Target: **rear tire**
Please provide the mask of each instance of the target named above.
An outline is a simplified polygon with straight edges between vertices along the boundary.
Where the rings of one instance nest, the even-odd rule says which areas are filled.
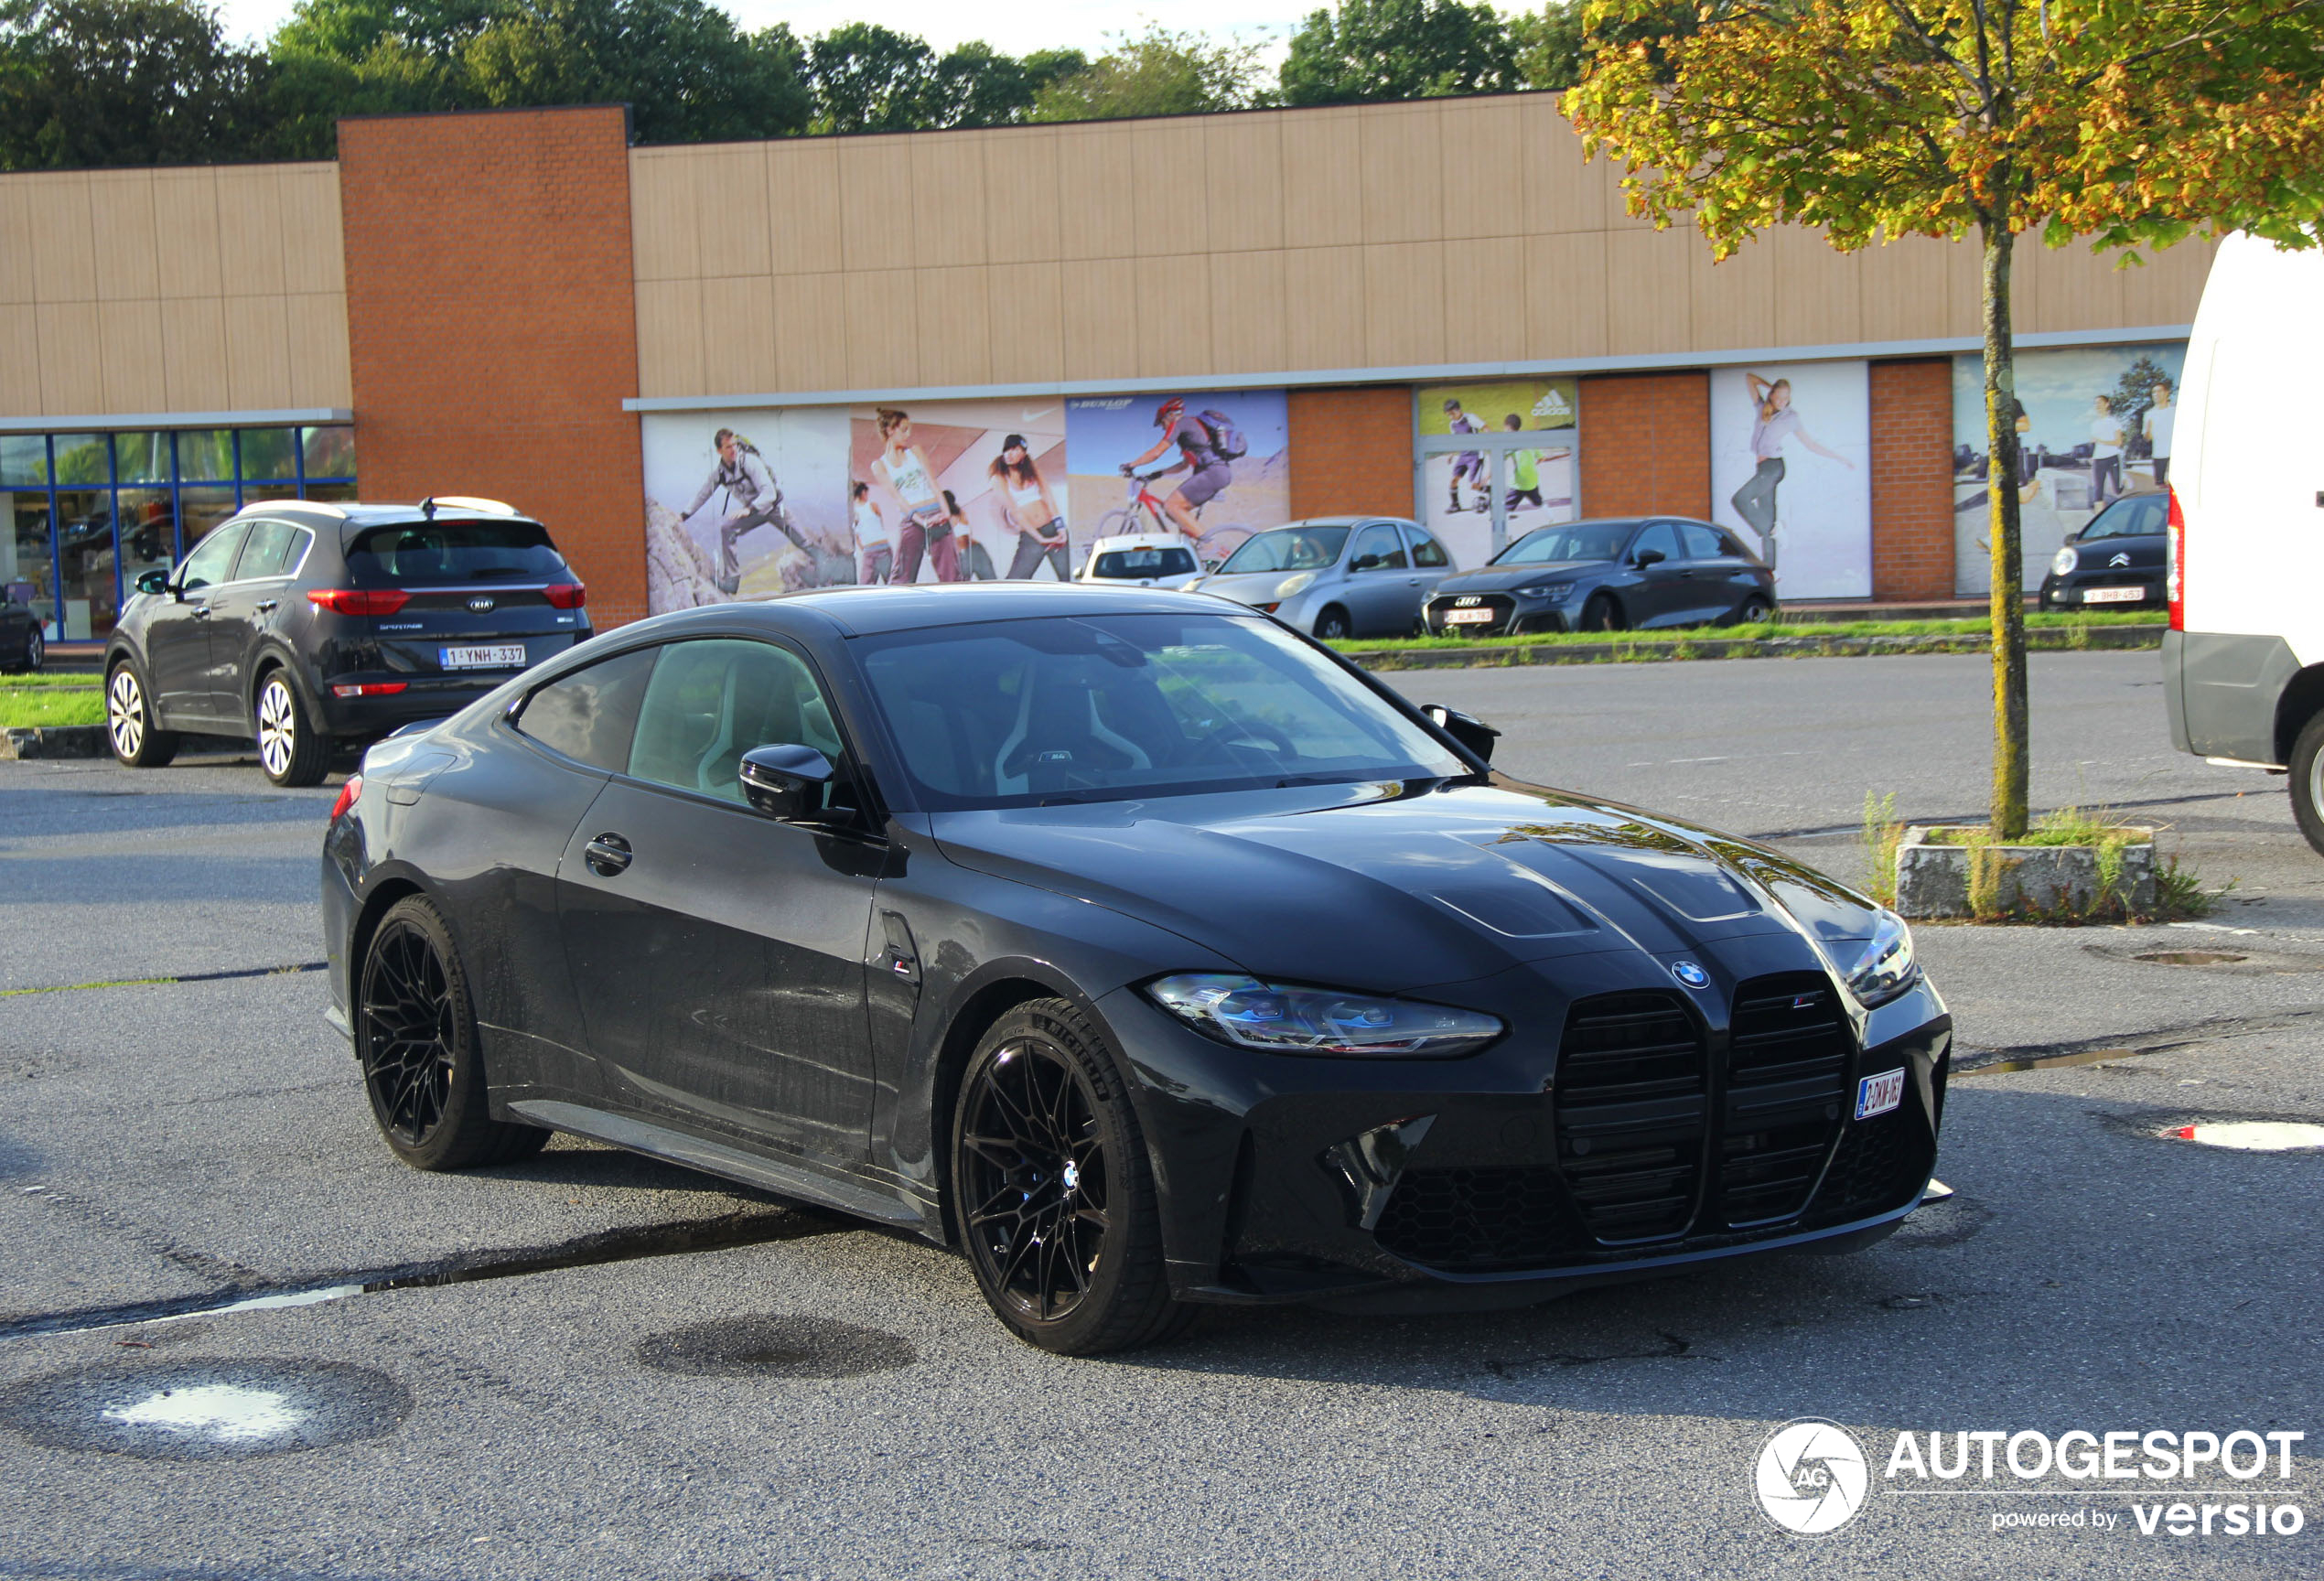
[[[1591,596],[1586,603],[1579,620],[1579,629],[1586,631],[1619,631],[1626,629],[1620,608],[1610,594],[1598,593]]]
[[[1171,1298],[1163,1253],[1157,1186],[1119,1059],[1103,1025],[1066,1000],[1046,998],[1013,1008],[983,1035],[964,1071],[952,1127],[952,1196],[962,1240],[981,1290],[999,1320],[1028,1343],[1056,1354],[1092,1355],[1126,1350],[1175,1338],[1192,1321],[1196,1309]]]
[[[1746,597],[1735,617],[1737,624],[1756,624],[1765,622],[1772,616],[1772,606],[1765,597],[1756,593]]]
[[[254,729],[263,769],[273,783],[285,788],[318,785],[328,769],[330,744],[314,726],[287,672],[280,668],[268,672],[262,679],[254,709]]]
[[[2297,825],[2313,850],[2324,855],[2324,713],[2308,720],[2297,737],[2290,758],[2287,788]]]
[[[1335,606],[1326,608],[1318,618],[1313,633],[1318,640],[1347,640],[1352,636],[1352,624],[1346,610]]]
[[[115,664],[107,675],[106,693],[108,738],[117,760],[125,767],[143,769],[164,767],[173,759],[180,745],[176,732],[157,728],[151,699],[133,665],[125,660]]]
[[[432,1173],[514,1162],[541,1151],[552,1134],[545,1129],[491,1119],[468,986],[447,928],[433,904],[419,896],[408,896],[390,908],[370,937],[356,981],[351,1016],[358,1056],[375,1120],[390,1149],[408,1166]]]

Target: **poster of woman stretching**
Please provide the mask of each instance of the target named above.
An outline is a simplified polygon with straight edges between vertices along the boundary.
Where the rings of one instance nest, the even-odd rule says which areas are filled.
[[[1863,360],[1717,370],[1711,376],[1714,520],[1749,533],[1746,541],[1777,575],[1779,597],[1788,599],[1866,597],[1871,593],[1867,366]]]

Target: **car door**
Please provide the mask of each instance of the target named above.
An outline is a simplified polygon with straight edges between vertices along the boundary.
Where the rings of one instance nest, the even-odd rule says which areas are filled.
[[[1723,533],[1708,524],[1690,522],[1677,524],[1687,558],[1681,580],[1686,591],[1686,620],[1691,623],[1705,623],[1723,619],[1738,608],[1748,592],[1747,570],[1736,545]]]
[[[1341,600],[1348,608],[1354,634],[1359,637],[1400,636],[1408,631],[1419,608],[1418,578],[1413,575],[1408,551],[1394,522],[1376,522],[1364,524],[1352,536],[1345,561],[1348,570]]]
[[[866,962],[879,854],[856,835],[776,822],[748,806],[737,778],[741,755],[762,745],[809,745],[838,762],[845,755],[821,686],[806,661],[790,649],[759,639],[702,638],[665,645],[648,685],[625,773],[610,780],[575,831],[559,869],[560,926],[593,1051],[617,1102],[662,1122],[732,1135],[802,1162],[844,1170],[866,1157],[873,1088],[866,1001]]]
[[[260,637],[281,618],[280,603],[290,577],[312,534],[288,522],[268,519],[253,520],[230,578],[210,591],[208,624],[212,714],[221,718],[242,718],[250,707],[249,672]]]
[[[212,680],[209,629],[214,588],[227,581],[248,529],[244,522],[224,523],[206,536],[172,575],[169,593],[157,602],[143,633],[146,688],[153,696],[162,723],[169,726],[218,723]]]
[[[1415,617],[1444,578],[1458,569],[1446,548],[1426,530],[1413,522],[1406,522],[1401,524],[1410,547],[1415,595],[1414,611]]]
[[[1634,566],[1640,556],[1652,551],[1662,556],[1653,564],[1636,567],[1637,582],[1628,596],[1630,624],[1638,628],[1661,627],[1680,623],[1687,615],[1690,579],[1684,548],[1674,523],[1656,521],[1645,528],[1634,542],[1630,552]]]

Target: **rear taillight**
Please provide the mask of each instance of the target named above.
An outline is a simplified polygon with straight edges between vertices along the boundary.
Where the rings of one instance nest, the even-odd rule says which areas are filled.
[[[585,585],[575,583],[547,585],[543,589],[546,599],[552,607],[562,609],[576,609],[586,606],[586,594]]]
[[[330,822],[335,823],[356,804],[361,794],[363,783],[361,776],[359,772],[349,777],[339,791],[331,810]]]
[[[2168,490],[2166,593],[2168,606],[2168,629],[2179,631],[2185,631],[2185,520],[2179,498],[2172,486]]]
[[[350,698],[393,695],[407,690],[408,683],[371,683],[334,684],[331,688],[334,696],[339,698]]]
[[[312,604],[337,613],[356,616],[386,616],[401,611],[412,595],[402,589],[361,589],[331,587],[309,589],[307,596]]]

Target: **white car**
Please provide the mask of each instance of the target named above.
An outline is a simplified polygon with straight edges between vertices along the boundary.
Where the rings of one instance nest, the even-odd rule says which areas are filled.
[[[1077,579],[1097,583],[1179,588],[1203,573],[1192,547],[1178,534],[1146,533],[1097,538]]]

